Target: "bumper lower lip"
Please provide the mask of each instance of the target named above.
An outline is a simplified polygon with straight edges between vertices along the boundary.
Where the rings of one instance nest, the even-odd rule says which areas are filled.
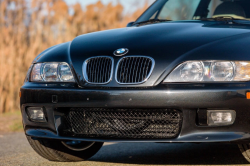
[[[134,140],[124,139],[104,139],[88,138],[84,138],[64,137],[60,136],[48,130],[44,129],[30,129],[26,130],[26,135],[37,138],[46,138],[50,139],[67,140],[85,141],[102,142],[159,142],[174,143],[174,142],[178,143],[191,142],[195,143],[198,142],[202,143],[209,142],[232,142],[236,141],[236,142],[245,140],[244,138],[250,137],[250,134],[243,133],[239,132],[240,133],[234,132],[223,132],[219,133],[215,132],[207,133],[196,133],[173,139],[165,139],[167,140],[161,139],[138,139]]]
[[[228,142],[250,140],[250,101],[246,99],[245,93],[250,89],[248,84],[239,84],[230,86],[220,85],[220,87],[213,85],[208,86],[172,85],[174,86],[169,85],[162,87],[138,89],[119,89],[115,88],[105,89],[83,89],[71,87],[56,87],[28,86],[22,86],[21,91],[22,95],[21,100],[22,112],[24,127],[26,134],[33,137],[42,138],[69,140],[96,141],[107,142],[111,141],[114,142]],[[183,112],[183,122],[180,134],[177,138],[164,140],[134,140],[94,139],[89,139],[70,137],[63,137],[58,133],[57,118],[54,113],[57,108],[69,108],[71,107],[78,107],[111,108],[172,108],[180,110]],[[233,125],[224,127],[205,127],[197,126],[196,120],[197,116],[197,108],[209,109],[228,109],[236,111],[236,120]],[[48,118],[48,122],[44,124],[31,122],[28,120],[24,110],[26,106],[42,107],[46,108]],[[58,95],[58,103],[53,103],[51,97],[55,95]]]

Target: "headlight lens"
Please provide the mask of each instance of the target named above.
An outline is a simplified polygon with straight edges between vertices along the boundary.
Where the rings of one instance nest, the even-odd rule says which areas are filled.
[[[234,63],[230,62],[213,62],[211,65],[211,73],[212,71],[211,76],[212,76],[211,78],[215,81],[231,81],[233,79],[234,75],[235,68],[234,67]]]
[[[176,67],[164,81],[165,83],[174,82],[218,82],[239,81],[250,81],[250,62],[244,61],[235,61],[237,62],[229,61],[189,61],[183,63]]]
[[[60,64],[56,63],[45,63],[42,68],[42,78],[43,78],[45,82],[57,82],[59,81],[58,70],[58,65]]]
[[[33,68],[31,73],[31,77],[30,77],[32,82],[75,82],[74,77],[68,64],[66,63],[37,63],[39,64],[35,64]]]
[[[180,75],[183,80],[188,81],[200,81],[203,77],[204,73],[203,69],[204,71],[203,64],[200,62],[188,62],[190,63],[186,63],[181,66],[180,71]]]

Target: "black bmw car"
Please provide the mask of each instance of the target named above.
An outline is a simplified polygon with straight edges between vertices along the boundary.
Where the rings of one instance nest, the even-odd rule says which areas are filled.
[[[98,152],[104,142],[125,142],[198,143],[219,142],[236,143],[246,159],[250,162],[250,42],[250,0],[157,0],[134,22],[129,23],[127,27],[123,28],[87,34],[76,37],[73,41],[54,46],[44,51],[35,58],[27,74],[25,82],[20,91],[22,116],[24,129],[29,143],[38,154],[51,161],[79,161],[86,160]]]

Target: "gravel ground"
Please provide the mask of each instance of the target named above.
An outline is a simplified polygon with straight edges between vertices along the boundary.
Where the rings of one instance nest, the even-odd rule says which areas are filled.
[[[191,165],[249,165],[242,156],[238,149],[237,145],[231,144],[171,144],[149,143],[106,143],[98,153],[88,161],[75,163],[60,163],[50,162],[37,155],[29,145],[23,133],[0,134],[0,165],[20,165],[27,166],[42,165],[69,166],[73,165],[90,166],[108,166],[127,165],[131,166],[136,165],[183,165],[181,166]]]

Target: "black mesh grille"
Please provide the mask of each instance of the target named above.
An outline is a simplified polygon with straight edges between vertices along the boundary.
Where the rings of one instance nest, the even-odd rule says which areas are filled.
[[[169,109],[112,109],[90,108],[71,108],[69,112],[65,117],[67,123],[70,128],[72,134],[75,136],[90,138],[90,137],[101,138],[111,138],[124,139],[128,138],[135,139],[148,139],[153,138],[157,139],[170,138],[176,138],[179,134],[182,122],[182,114],[180,111]]]
[[[148,57],[125,57],[121,59],[118,66],[116,76],[117,82],[125,84],[131,84],[141,83],[147,80],[149,77],[152,71],[154,66],[154,60]]]
[[[91,58],[86,61],[84,67],[84,74],[86,81],[88,81],[90,83],[96,83],[100,84],[109,82],[112,76],[112,70],[113,62],[111,58],[109,57],[93,57],[95,58]]]

